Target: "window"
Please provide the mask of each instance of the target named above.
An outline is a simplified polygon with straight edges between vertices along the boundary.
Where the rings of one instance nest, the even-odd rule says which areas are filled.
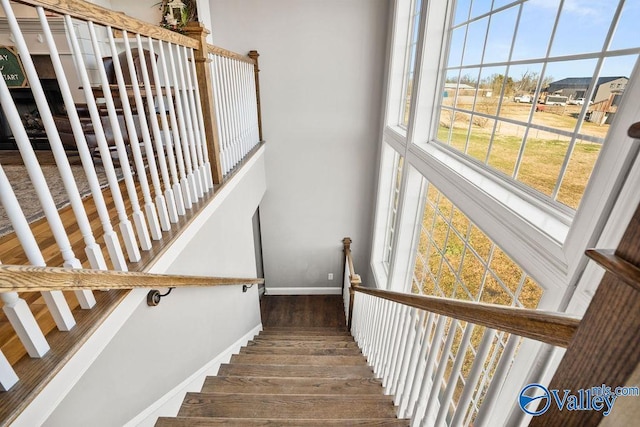
[[[630,2],[612,1],[550,2],[541,0],[492,2],[477,0],[457,1],[449,34],[449,46],[443,71],[444,79],[439,106],[436,140],[468,158],[536,193],[541,198],[574,210],[578,208],[588,181],[618,108],[619,100],[640,53],[640,33],[631,23],[640,17],[640,8]]]
[[[379,287],[387,287],[387,278],[394,251],[400,203],[404,158],[389,144],[383,142],[378,185],[378,191],[380,195],[377,201],[376,213],[371,266],[376,272],[375,276]]]
[[[414,270],[412,292],[443,297],[530,308],[536,308],[544,290],[530,277],[499,247],[484,233],[456,206],[439,191],[433,184],[427,183],[424,209]]]

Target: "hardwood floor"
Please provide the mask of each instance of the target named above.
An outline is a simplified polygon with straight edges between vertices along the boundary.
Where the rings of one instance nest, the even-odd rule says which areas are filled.
[[[310,295],[276,296],[265,295],[261,301],[262,324],[266,327],[341,327],[346,328],[346,324],[342,296],[338,295]]]

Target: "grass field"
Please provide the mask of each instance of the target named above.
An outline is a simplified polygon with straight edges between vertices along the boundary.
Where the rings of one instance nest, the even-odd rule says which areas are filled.
[[[454,126],[451,130],[450,145],[476,159],[548,196],[552,196],[569,147],[568,138],[534,137],[534,132],[527,137],[521,163],[516,173],[516,162],[521,149],[524,131],[519,136],[510,134],[496,133],[491,144],[491,132],[493,128],[493,124],[482,128],[472,125],[470,133],[467,127]],[[577,141],[570,155],[566,171],[558,192],[557,200],[573,209],[577,209],[594,165],[601,148],[601,144],[581,141]],[[440,125],[437,136],[440,141],[448,141],[450,128]]]

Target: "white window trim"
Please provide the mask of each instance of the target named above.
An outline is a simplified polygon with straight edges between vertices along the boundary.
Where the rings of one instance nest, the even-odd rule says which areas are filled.
[[[378,183],[378,193],[374,218],[374,223],[371,261],[370,265],[374,275],[374,279],[378,288],[387,288],[388,280],[388,272],[384,262],[385,249],[388,220],[391,207],[391,197],[393,189],[393,174],[397,172],[393,168],[395,155],[401,156],[403,151],[399,151],[392,144],[388,144],[383,137],[379,166]],[[402,202],[402,187],[401,189],[399,207]],[[396,217],[396,224],[399,222]],[[391,242],[395,247],[395,242]],[[393,253],[391,262],[393,262]]]

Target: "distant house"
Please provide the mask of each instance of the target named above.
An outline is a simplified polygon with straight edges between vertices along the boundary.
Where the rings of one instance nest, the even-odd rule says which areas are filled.
[[[548,93],[566,96],[570,99],[584,98],[591,84],[592,77],[570,77],[550,83],[547,89]],[[607,100],[613,95],[618,95],[622,94],[629,79],[623,76],[613,76],[609,77],[600,77],[597,82],[594,94],[591,99],[595,103]]]
[[[444,97],[454,97],[456,94],[456,91],[459,96],[475,96],[476,87],[470,85],[462,83],[445,83],[444,88]]]

